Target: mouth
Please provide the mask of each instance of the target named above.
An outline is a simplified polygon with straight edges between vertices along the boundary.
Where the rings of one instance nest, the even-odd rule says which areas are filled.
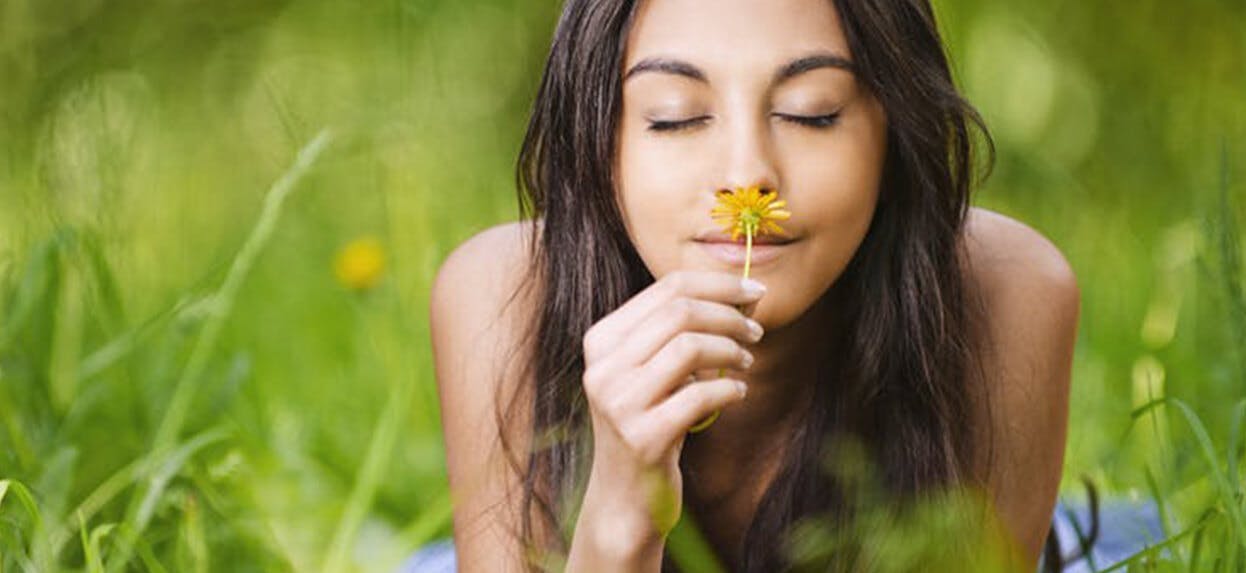
[[[704,232],[696,236],[693,240],[699,243],[708,244],[725,244],[729,245],[734,244],[744,248],[745,244],[743,239],[732,240],[730,235],[715,231],[713,232]],[[753,244],[755,248],[759,245],[774,245],[776,246],[789,244],[796,241],[794,238],[769,235],[758,235],[753,237]]]
[[[746,245],[739,241],[732,241],[728,239],[722,241],[696,239],[696,244],[708,255],[730,266],[742,267],[749,255]],[[752,248],[750,265],[754,267],[760,266],[775,260],[791,249],[791,245],[796,240],[790,239],[766,237],[773,242],[763,242],[756,239]]]

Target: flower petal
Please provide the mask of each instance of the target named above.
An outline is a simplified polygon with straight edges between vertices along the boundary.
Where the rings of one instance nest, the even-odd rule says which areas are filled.
[[[762,221],[762,226],[763,230],[767,232],[771,232],[783,235],[785,235],[788,233],[782,227],[770,220]]]

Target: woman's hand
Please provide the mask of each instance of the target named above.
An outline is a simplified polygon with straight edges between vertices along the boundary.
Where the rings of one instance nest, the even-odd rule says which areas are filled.
[[[761,340],[761,327],[734,306],[755,303],[765,294],[763,285],[728,273],[679,271],[666,275],[591,327],[583,339],[585,367],[583,382],[590,410],[594,439],[592,468],[568,565],[576,565],[577,547],[586,533],[594,554],[607,553],[610,558],[632,559],[646,547],[657,547],[656,558],[660,564],[662,542],[680,516],[682,503],[679,455],[688,429],[717,410],[743,399],[747,388],[742,381],[725,378],[694,382],[697,370],[722,368],[744,370],[752,364],[753,356],[741,345]]]

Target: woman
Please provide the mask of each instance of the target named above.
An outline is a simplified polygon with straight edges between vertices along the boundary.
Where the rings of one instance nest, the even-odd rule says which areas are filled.
[[[1014,220],[969,207],[976,115],[955,90],[929,3],[919,0],[566,0],[520,159],[521,205],[526,221],[487,229],[455,250],[440,269],[431,297],[432,332],[455,511],[455,540],[460,571],[540,569],[539,556],[562,555],[568,571],[657,571],[664,568],[664,540],[681,512],[692,517],[727,568],[740,571],[777,571],[790,567],[781,540],[790,527],[808,516],[849,524],[854,503],[844,481],[823,470],[822,457],[854,442],[862,445],[882,487],[897,500],[913,501],[957,485],[985,491],[1015,550],[1013,565],[1033,571],[1048,531],[1062,466],[1071,360],[1078,315],[1078,291],[1069,265],[1047,240]],[[751,187],[781,194],[792,214],[783,243],[758,248],[751,275],[765,292],[740,279],[741,264],[709,216],[719,190]],[[688,430],[717,411],[722,414],[705,431]],[[847,551],[829,565],[853,568]]]

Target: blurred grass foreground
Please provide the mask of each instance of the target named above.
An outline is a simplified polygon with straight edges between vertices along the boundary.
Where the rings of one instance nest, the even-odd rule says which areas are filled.
[[[559,5],[528,0],[331,2],[327,0],[0,0],[0,571],[392,571],[415,547],[450,533],[450,514],[427,328],[426,298],[435,268],[452,247],[480,229],[516,216],[511,170]],[[1246,568],[1246,482],[1240,469],[1246,436],[1246,275],[1241,227],[1246,199],[1246,5],[1239,0],[1115,4],[1029,1],[937,0],[960,82],[999,138],[1000,163],[976,202],[1028,222],[1058,244],[1078,272],[1083,298],[1063,490],[1078,501],[1084,476],[1105,495],[1157,503],[1165,535],[1125,565],[1163,571],[1240,571]],[[890,543],[899,571],[921,567],[899,544]]]

